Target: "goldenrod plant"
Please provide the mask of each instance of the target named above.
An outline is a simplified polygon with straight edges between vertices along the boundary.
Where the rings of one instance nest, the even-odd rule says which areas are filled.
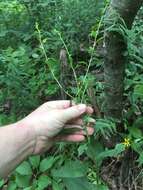
[[[50,152],[43,154],[45,155],[31,157],[26,160],[6,179],[0,179],[0,189],[15,190],[93,190],[129,189],[131,190],[138,189],[142,189],[143,143],[143,134],[142,130],[143,122],[143,76],[142,72],[143,66],[143,50],[142,46],[143,40],[142,35],[143,31],[142,26],[143,9],[141,8],[137,15],[137,11],[142,4],[142,0],[81,0],[12,0],[0,1],[0,4],[0,87],[0,124],[3,125],[17,121],[25,116],[45,101],[61,99],[61,90],[71,102],[91,104],[95,111],[93,117],[84,116],[84,127],[87,138],[82,144],[60,143],[53,147]],[[61,73],[60,74],[61,61],[59,56],[62,49],[66,55],[67,72],[64,77],[65,83],[60,79]],[[97,121],[94,125],[95,131],[93,137],[88,137],[85,126],[91,124],[93,118]],[[63,130],[62,133],[69,133],[69,130]]]

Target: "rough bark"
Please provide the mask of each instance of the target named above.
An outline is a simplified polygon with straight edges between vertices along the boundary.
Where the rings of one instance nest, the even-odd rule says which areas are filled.
[[[139,9],[143,3],[143,0],[111,0],[111,2],[106,14],[105,27],[105,42],[104,40],[105,50],[104,76],[105,82],[105,105],[104,109],[105,117],[108,118],[112,118],[116,119],[121,120],[122,116],[123,106],[123,96],[124,88],[125,68],[126,56],[125,54],[127,50],[127,45],[124,37],[119,27],[123,22],[122,23],[123,19],[128,29],[131,29],[134,19]],[[112,30],[111,32],[111,28],[112,26]]]

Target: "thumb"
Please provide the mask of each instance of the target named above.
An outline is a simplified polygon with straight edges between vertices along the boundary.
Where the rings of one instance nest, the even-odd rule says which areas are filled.
[[[86,105],[85,104],[81,104],[79,105],[73,106],[62,111],[64,112],[62,114],[63,122],[67,123],[66,122],[68,121],[76,118],[80,116],[84,113],[86,112]]]

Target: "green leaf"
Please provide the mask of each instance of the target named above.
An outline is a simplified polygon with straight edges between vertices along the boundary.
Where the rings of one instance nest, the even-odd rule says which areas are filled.
[[[93,139],[92,140],[88,147],[87,151],[87,155],[94,161],[95,161],[96,165],[96,169],[99,170],[100,165],[102,164],[103,159],[98,159],[97,155],[99,155],[104,152],[104,150],[103,146],[100,142],[96,141]]]
[[[87,148],[88,148],[87,144],[83,143],[85,144],[80,145],[78,149],[78,156],[81,156],[85,151],[86,153]]]
[[[143,98],[143,84],[139,84],[134,87],[134,92],[133,96],[136,98]]]
[[[138,117],[133,124],[133,127],[139,128],[143,126],[143,117]]]
[[[39,55],[35,53],[34,54],[33,52],[32,57],[36,59],[37,58],[39,58]]]
[[[51,179],[47,176],[45,175],[41,175],[38,180],[38,190],[42,190],[49,186],[51,183]]]
[[[4,180],[0,180],[0,186],[1,188],[4,184]]]
[[[16,168],[16,172],[22,175],[31,175],[32,174],[32,170],[30,165],[29,162],[25,161],[21,164],[21,165]]]
[[[142,131],[138,128],[134,127],[130,127],[132,128],[129,128],[129,131],[131,135],[135,138],[142,138]]]
[[[117,144],[114,149],[105,150],[105,151],[98,155],[97,156],[98,159],[103,159],[107,157],[116,157],[125,150],[125,145],[121,143],[119,144]]]
[[[96,186],[88,182],[87,178],[83,177],[85,178],[64,178],[63,181],[65,185],[67,188],[67,190],[100,190],[96,188]]]
[[[88,145],[87,154],[94,162],[95,160],[97,165],[98,165],[97,161],[96,157],[97,159],[97,155],[98,155],[104,151],[104,147],[103,146],[99,141],[94,141],[96,140],[92,139],[90,144]]]
[[[19,175],[17,172],[16,177],[16,179],[15,180],[18,187],[25,188],[29,186],[30,184],[31,176],[25,175],[27,176]]]
[[[7,190],[16,190],[17,188],[16,182],[14,181],[10,181],[8,184]]]
[[[75,178],[85,176],[87,172],[87,165],[82,163],[83,162],[77,161],[69,161],[65,163],[64,166],[60,167],[62,168],[52,170],[52,175],[55,177],[68,178],[72,178],[70,177]]]
[[[142,149],[143,145],[143,141],[139,139],[135,139],[133,143],[132,141],[131,147],[133,150],[139,154],[143,151],[143,147]]]
[[[26,187],[28,188],[24,188],[23,190],[32,190],[32,187]]]
[[[52,183],[52,190],[63,190],[63,189],[60,184],[59,184],[54,181]]]
[[[51,157],[46,158],[41,161],[40,166],[40,170],[41,172],[45,172],[46,171],[52,167],[56,159],[55,158],[51,156]]]
[[[143,153],[141,153],[137,161],[138,162],[139,162],[140,167],[143,163]]]
[[[97,31],[91,31],[91,34],[89,34],[93,37],[96,37],[97,33]]]
[[[96,185],[96,189],[99,190],[109,190],[109,188],[107,186],[103,185]]]
[[[96,134],[100,134],[105,137],[107,136],[111,137],[110,136],[116,132],[116,127],[115,123],[110,120],[104,119],[100,119],[96,120],[96,122],[95,128],[96,130],[95,129]]]
[[[5,37],[8,31],[1,31],[0,33],[0,37]]]
[[[96,168],[99,169],[100,165],[101,165],[103,160],[108,157],[116,157],[125,150],[125,146],[121,143],[122,144],[117,144],[115,147],[115,148],[107,150],[104,150],[102,144],[96,141],[95,142],[95,143],[90,144],[88,150],[87,149],[87,154],[92,160],[96,162]]]
[[[52,84],[49,86],[50,87],[44,90],[45,95],[52,95],[56,93],[59,89],[58,89],[57,85],[52,85]]]
[[[40,156],[33,156],[29,158],[29,160],[31,164],[34,169],[39,167],[40,161]]]

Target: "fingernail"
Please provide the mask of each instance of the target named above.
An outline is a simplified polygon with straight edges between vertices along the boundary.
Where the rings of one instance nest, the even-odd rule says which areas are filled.
[[[77,106],[79,111],[82,113],[85,112],[86,108],[86,105],[85,104],[81,104]]]

